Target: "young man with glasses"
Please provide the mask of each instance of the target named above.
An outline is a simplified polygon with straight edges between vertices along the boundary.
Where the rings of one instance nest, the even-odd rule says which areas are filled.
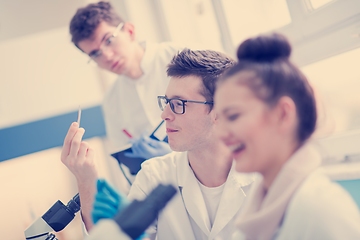
[[[213,51],[194,51],[185,49],[174,57],[168,67],[167,72],[171,78],[165,96],[158,96],[159,107],[163,110],[161,117],[166,123],[169,145],[174,152],[164,156],[151,159],[142,164],[142,168],[137,175],[128,195],[129,200],[143,199],[160,183],[172,183],[178,190],[178,194],[168,204],[158,218],[154,226],[148,229],[147,233],[151,236],[157,235],[157,240],[178,239],[190,240],[201,239],[230,239],[235,228],[234,221],[253,179],[253,175],[244,175],[236,173],[232,166],[233,162],[229,151],[216,135],[218,121],[216,112],[213,111],[213,98],[216,81],[223,72],[233,66],[234,61],[226,55]]]
[[[131,135],[133,139],[139,139],[143,133],[149,132],[159,124],[161,112],[157,106],[156,97],[164,92],[169,81],[166,72],[166,66],[172,58],[183,47],[169,42],[157,44],[148,42],[141,42],[136,41],[135,27],[129,22],[125,22],[114,10],[109,2],[92,3],[77,10],[70,23],[70,30],[72,41],[76,47],[89,56],[89,62],[95,63],[101,68],[119,75],[118,78],[106,93],[102,104],[107,134],[115,151],[128,143]],[[160,149],[142,152],[142,157],[148,158],[168,153],[171,149],[164,143],[156,146]],[[125,134],[125,130],[132,135]]]

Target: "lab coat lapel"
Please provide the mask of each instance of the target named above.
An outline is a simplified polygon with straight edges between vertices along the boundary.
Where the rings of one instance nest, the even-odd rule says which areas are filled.
[[[178,179],[180,192],[186,209],[188,213],[196,223],[199,227],[206,235],[210,235],[210,222],[204,200],[197,180],[192,170],[189,165],[187,154],[178,164]]]
[[[225,184],[224,189],[219,205],[214,223],[211,232],[210,239],[213,239],[234,217],[239,211],[246,197],[246,195],[242,188],[242,187],[250,185],[254,180],[254,175],[248,174],[240,174],[236,172],[233,165],[230,172],[227,180]]]
[[[189,217],[184,205],[182,197],[177,194],[170,202],[168,207],[164,209],[164,211],[160,214],[164,214],[159,219],[158,225],[158,229],[161,223],[162,230],[158,232],[158,239],[162,239],[167,240],[167,239],[182,240],[196,240],[194,233],[190,222]]]

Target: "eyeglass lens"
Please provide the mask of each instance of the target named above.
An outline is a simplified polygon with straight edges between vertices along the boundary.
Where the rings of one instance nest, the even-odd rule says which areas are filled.
[[[115,37],[113,36],[111,36],[105,40],[100,49],[91,56],[92,59],[97,60],[101,60],[101,58],[103,57],[103,53],[104,49],[106,52],[108,49],[109,48],[113,47],[115,41]]]
[[[170,107],[174,113],[179,114],[183,114],[184,112],[184,104],[181,100],[177,99],[173,99],[159,98],[159,101],[161,110],[164,110],[168,102],[170,106]]]

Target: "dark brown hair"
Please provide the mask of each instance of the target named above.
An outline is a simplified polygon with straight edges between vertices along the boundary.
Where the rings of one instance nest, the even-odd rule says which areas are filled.
[[[236,61],[231,58],[225,54],[218,52],[210,50],[198,50],[194,51],[189,49],[184,49],[184,50],[175,55],[172,60],[168,66],[167,71],[167,75],[171,77],[180,77],[192,76],[201,77],[203,84],[203,88],[200,93],[205,97],[206,101],[213,102],[214,95],[216,82],[221,74],[223,74],[226,70],[235,65]],[[211,103],[210,108],[210,112],[213,106]]]
[[[255,73],[256,77],[240,83],[247,85],[254,93],[257,97],[269,105],[274,106],[282,96],[289,96],[294,102],[296,107],[299,124],[298,123],[297,136],[300,143],[308,139],[314,131],[316,126],[317,115],[316,104],[313,90],[307,79],[297,67],[291,63],[289,59],[291,52],[291,46],[286,37],[280,34],[274,33],[269,35],[263,35],[245,40],[239,47],[237,51],[238,63],[223,76],[219,83],[226,81],[230,77],[242,71],[251,71]]]
[[[78,46],[78,43],[83,40],[88,39],[93,37],[94,33],[98,26],[102,22],[106,22],[112,26],[116,26],[124,20],[117,14],[113,8],[110,3],[101,1],[99,2],[90,4],[85,7],[78,9],[76,13],[71,20],[70,25],[70,33],[72,37],[72,42],[81,50]]]

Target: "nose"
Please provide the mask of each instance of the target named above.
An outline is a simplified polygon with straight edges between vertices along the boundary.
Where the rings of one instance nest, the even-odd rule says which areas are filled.
[[[102,56],[104,60],[104,61],[108,62],[111,61],[114,55],[114,53],[111,49],[107,48],[104,48],[102,51]]]
[[[167,104],[161,115],[161,118],[166,121],[173,121],[175,117],[174,115],[175,115],[172,111],[170,107],[170,104]]]

